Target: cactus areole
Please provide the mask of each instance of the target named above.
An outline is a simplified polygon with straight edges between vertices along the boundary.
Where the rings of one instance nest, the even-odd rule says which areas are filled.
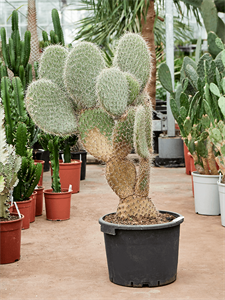
[[[146,92],[146,87],[149,80],[151,61],[150,53],[144,40],[139,34],[127,33],[120,40],[116,52],[113,65],[110,69],[105,66],[104,59],[100,49],[95,45],[89,42],[79,42],[68,54],[62,46],[49,46],[44,52],[40,61],[40,67],[39,80],[29,85],[26,96],[26,104],[28,111],[35,123],[47,133],[63,136],[70,134],[78,134],[81,142],[86,150],[96,158],[106,163],[106,178],[111,188],[120,197],[116,215],[119,220],[133,219],[140,221],[146,218],[151,218],[160,223],[160,214],[151,200],[148,196],[149,192],[150,172],[152,144],[152,110],[151,103]],[[137,170],[135,164],[126,157],[134,147],[140,158],[139,170]],[[64,56],[64,66],[57,67],[59,63],[58,57]],[[57,81],[56,78],[63,78],[63,81]],[[51,71],[55,74],[50,75]]]

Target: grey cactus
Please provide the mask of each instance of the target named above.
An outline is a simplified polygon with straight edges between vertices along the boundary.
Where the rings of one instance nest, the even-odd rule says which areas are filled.
[[[152,145],[152,133],[151,104],[145,91],[150,75],[151,60],[148,48],[144,40],[140,35],[129,33],[122,37],[117,48],[114,62],[111,68],[106,67],[101,51],[94,44],[87,42],[80,42],[71,50],[66,59],[63,70],[64,86],[60,85],[53,79],[61,77],[62,69],[56,69],[57,57],[55,63],[49,64],[49,72],[54,69],[55,74],[47,79],[42,78],[29,85],[26,96],[26,105],[29,113],[38,126],[42,128],[45,132],[63,136],[77,132],[83,145],[90,154],[106,163],[106,177],[110,186],[120,199],[117,211],[117,217],[121,219],[128,219],[132,217],[140,220],[144,217],[153,217],[158,219],[160,214],[148,196],[149,192],[150,168]],[[140,164],[138,173],[133,162],[126,158],[134,146],[140,158]],[[47,50],[41,59],[40,69],[47,68]],[[66,51],[62,48],[61,52]]]

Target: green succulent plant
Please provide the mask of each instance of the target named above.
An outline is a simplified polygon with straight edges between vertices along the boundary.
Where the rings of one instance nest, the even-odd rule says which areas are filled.
[[[21,167],[17,175],[19,180],[13,191],[13,196],[15,201],[21,201],[29,198],[33,192],[40,178],[42,170],[42,165],[39,163],[35,166],[32,156],[32,146],[37,140],[37,136],[38,130],[33,122],[26,112],[24,100],[24,93],[21,81],[19,77],[14,77],[11,82],[8,77],[3,77],[1,81],[1,91],[2,101],[5,113],[5,127],[7,143],[15,146],[16,153],[22,157]]]
[[[10,202],[10,190],[17,185],[18,181],[17,174],[20,168],[21,164],[21,156],[17,155],[13,146],[7,144],[4,123],[5,118],[3,106],[0,101],[0,218],[8,219],[10,216],[9,210]]]
[[[63,71],[64,87],[48,79],[49,84],[44,87],[42,78],[31,84],[28,88],[26,96],[26,104],[28,111],[38,126],[42,127],[44,131],[51,134],[54,126],[54,134],[61,136],[77,133],[83,146],[90,154],[106,163],[106,177],[110,186],[120,199],[117,211],[117,217],[123,219],[133,217],[140,220],[144,217],[153,217],[158,218],[159,214],[152,201],[148,196],[149,192],[150,169],[152,145],[152,107],[145,90],[149,79],[151,63],[150,53],[144,39],[138,34],[128,33],[123,36],[119,42],[115,55],[115,59],[111,68],[106,67],[102,53],[94,44],[87,42],[80,42],[70,51],[66,59]],[[138,173],[133,162],[126,157],[134,147],[140,158],[140,163]],[[39,68],[47,67],[44,51]],[[61,76],[62,70],[58,69],[57,74],[54,74],[55,78]],[[50,70],[56,70],[57,59],[53,67],[49,66]],[[45,66],[40,65],[45,62]],[[33,116],[38,113],[38,117]]]
[[[19,76],[22,82],[25,91],[27,85],[33,80],[32,73],[32,65],[28,63],[30,55],[30,47],[31,35],[30,31],[26,31],[24,36],[24,40],[21,40],[20,37],[18,21],[18,14],[17,10],[13,10],[11,19],[12,21],[12,32],[7,45],[6,35],[6,31],[4,27],[1,28],[0,32],[2,44],[2,51],[4,62],[4,66],[2,66],[3,70],[0,72],[4,72],[4,76],[8,76],[7,68],[13,72],[13,76]]]
[[[162,86],[171,94],[170,104],[173,115],[179,126],[182,137],[193,157],[195,162],[196,170],[201,174],[218,174],[215,158],[216,154],[216,149],[209,137],[208,131],[211,126],[223,119],[223,96],[220,94],[223,88],[225,72],[225,49],[218,54],[214,60],[210,54],[206,53],[200,58],[197,64],[188,57],[184,59],[182,70],[182,80],[175,93],[173,90],[171,76],[168,66],[164,62],[160,67],[158,73]]]

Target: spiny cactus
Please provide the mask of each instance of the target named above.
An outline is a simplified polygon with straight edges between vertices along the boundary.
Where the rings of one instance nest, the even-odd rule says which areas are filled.
[[[8,209],[10,205],[10,198],[9,200],[10,191],[18,182],[17,176],[17,172],[19,171],[21,163],[21,157],[15,153],[13,146],[6,143],[6,138],[4,124],[4,110],[3,106],[0,101],[0,218],[9,219],[10,214]]]
[[[21,167],[18,173],[19,182],[14,188],[13,194],[15,201],[25,200],[29,198],[33,192],[40,178],[42,170],[42,165],[37,163],[36,167],[32,158],[32,150],[30,149],[34,142],[36,142],[36,136],[38,132],[33,121],[29,118],[25,109],[24,98],[24,94],[22,85],[21,81],[19,77],[14,77],[12,80],[12,84],[8,77],[3,77],[1,83],[1,92],[2,100],[5,112],[5,128],[7,140],[7,144],[8,143],[15,146],[16,154],[20,155],[22,159]]]
[[[162,84],[171,94],[170,104],[172,112],[180,128],[181,134],[186,144],[194,159],[196,168],[199,173],[206,174],[218,174],[215,162],[216,151],[208,135],[208,130],[210,126],[215,124],[215,120],[219,121],[223,119],[221,111],[224,112],[224,99],[221,93],[224,85],[225,57],[225,50],[222,50],[213,61],[212,57],[208,54],[204,54],[200,59],[197,65],[186,63],[191,59],[189,58],[184,61],[183,70],[184,77],[181,83],[179,91],[175,93],[172,89],[171,78],[168,66],[166,64],[162,64],[159,69],[159,78]]]
[[[50,33],[50,41],[46,31],[42,31],[42,35],[43,39],[42,44],[43,44],[43,48],[47,47],[50,45],[59,44],[63,46],[65,45],[63,32],[62,29],[60,21],[59,16],[57,9],[53,9],[51,13],[54,30],[51,30]]]
[[[30,55],[30,45],[31,35],[30,31],[26,31],[24,37],[24,41],[20,40],[20,37],[18,25],[18,11],[14,10],[11,17],[12,21],[12,33],[8,43],[8,45],[6,39],[6,31],[3,26],[0,31],[2,44],[2,50],[4,62],[6,67],[12,71],[14,76],[19,76],[24,84],[24,90],[27,84],[32,81],[32,66],[28,63]],[[24,72],[26,74],[23,76]]]
[[[100,73],[105,67],[105,62],[98,47],[91,43],[87,42],[80,42],[71,50],[67,58],[64,70],[64,82],[67,90],[69,94],[76,104],[82,108],[91,108],[96,106],[97,102],[96,87],[95,89],[97,78]]]
[[[38,80],[29,86],[26,98],[26,105],[30,114],[37,124],[50,134],[54,129],[54,135],[66,135],[63,122],[58,122],[57,119],[64,114],[70,134],[77,130],[82,144],[89,153],[106,163],[106,177],[110,186],[120,199],[117,211],[117,217],[121,219],[134,218],[140,220],[144,217],[153,217],[158,219],[159,214],[152,201],[148,198],[149,190],[151,153],[152,145],[152,111],[145,89],[149,79],[150,69],[150,53],[144,40],[140,35],[128,33],[124,35],[119,42],[112,68],[107,68],[100,50],[94,45],[88,42],[80,42],[71,50],[65,62],[64,71],[64,83],[66,91],[59,92],[60,86],[55,94],[52,88],[53,82],[43,86],[43,79]],[[139,171],[131,160],[127,158],[134,146],[140,158]],[[67,91],[76,105],[73,107],[65,108],[71,99],[63,97]],[[54,67],[49,66],[51,72],[57,64],[57,58],[54,54]],[[77,128],[74,120],[75,116],[79,119]],[[43,107],[47,112],[47,119],[42,112]],[[66,118],[66,110],[71,114],[70,118]],[[45,63],[45,51],[41,62]],[[36,119],[34,112],[40,116]],[[35,96],[33,90],[38,90]]]
[[[49,134],[42,133],[40,134],[39,135],[39,141],[45,151],[49,151],[50,156],[51,166],[53,172],[52,179],[52,186],[53,192],[60,193],[61,191],[61,186],[59,174],[59,138],[58,136],[54,136]]]

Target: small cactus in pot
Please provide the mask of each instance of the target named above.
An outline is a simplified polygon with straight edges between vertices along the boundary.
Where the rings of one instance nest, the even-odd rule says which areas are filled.
[[[21,164],[21,156],[17,155],[13,146],[7,144],[6,139],[4,124],[4,111],[3,106],[0,101],[0,218],[5,219],[9,219],[10,217],[9,206],[10,208],[10,191],[13,187],[17,185],[18,181],[17,174],[20,168]]]
[[[147,46],[143,38],[137,34],[130,33],[124,35],[119,41],[112,68],[107,68],[102,54],[99,48],[90,42],[80,42],[69,52],[61,46],[57,45],[46,48],[40,60],[40,66],[39,79],[28,87],[26,98],[26,108],[36,124],[46,132],[60,136],[67,136],[73,134],[78,134],[81,142],[86,150],[95,157],[106,164],[106,178],[110,186],[120,199],[116,214],[119,219],[128,219],[133,218],[140,221],[144,218],[154,218],[159,220],[159,213],[151,199],[148,197],[149,191],[151,157],[152,147],[152,109],[150,100],[146,92],[146,87],[149,79],[151,64],[151,57]],[[138,172],[135,165],[128,157],[134,147],[140,158]],[[49,72],[42,72],[45,68]],[[54,74],[50,70],[54,68]]]

